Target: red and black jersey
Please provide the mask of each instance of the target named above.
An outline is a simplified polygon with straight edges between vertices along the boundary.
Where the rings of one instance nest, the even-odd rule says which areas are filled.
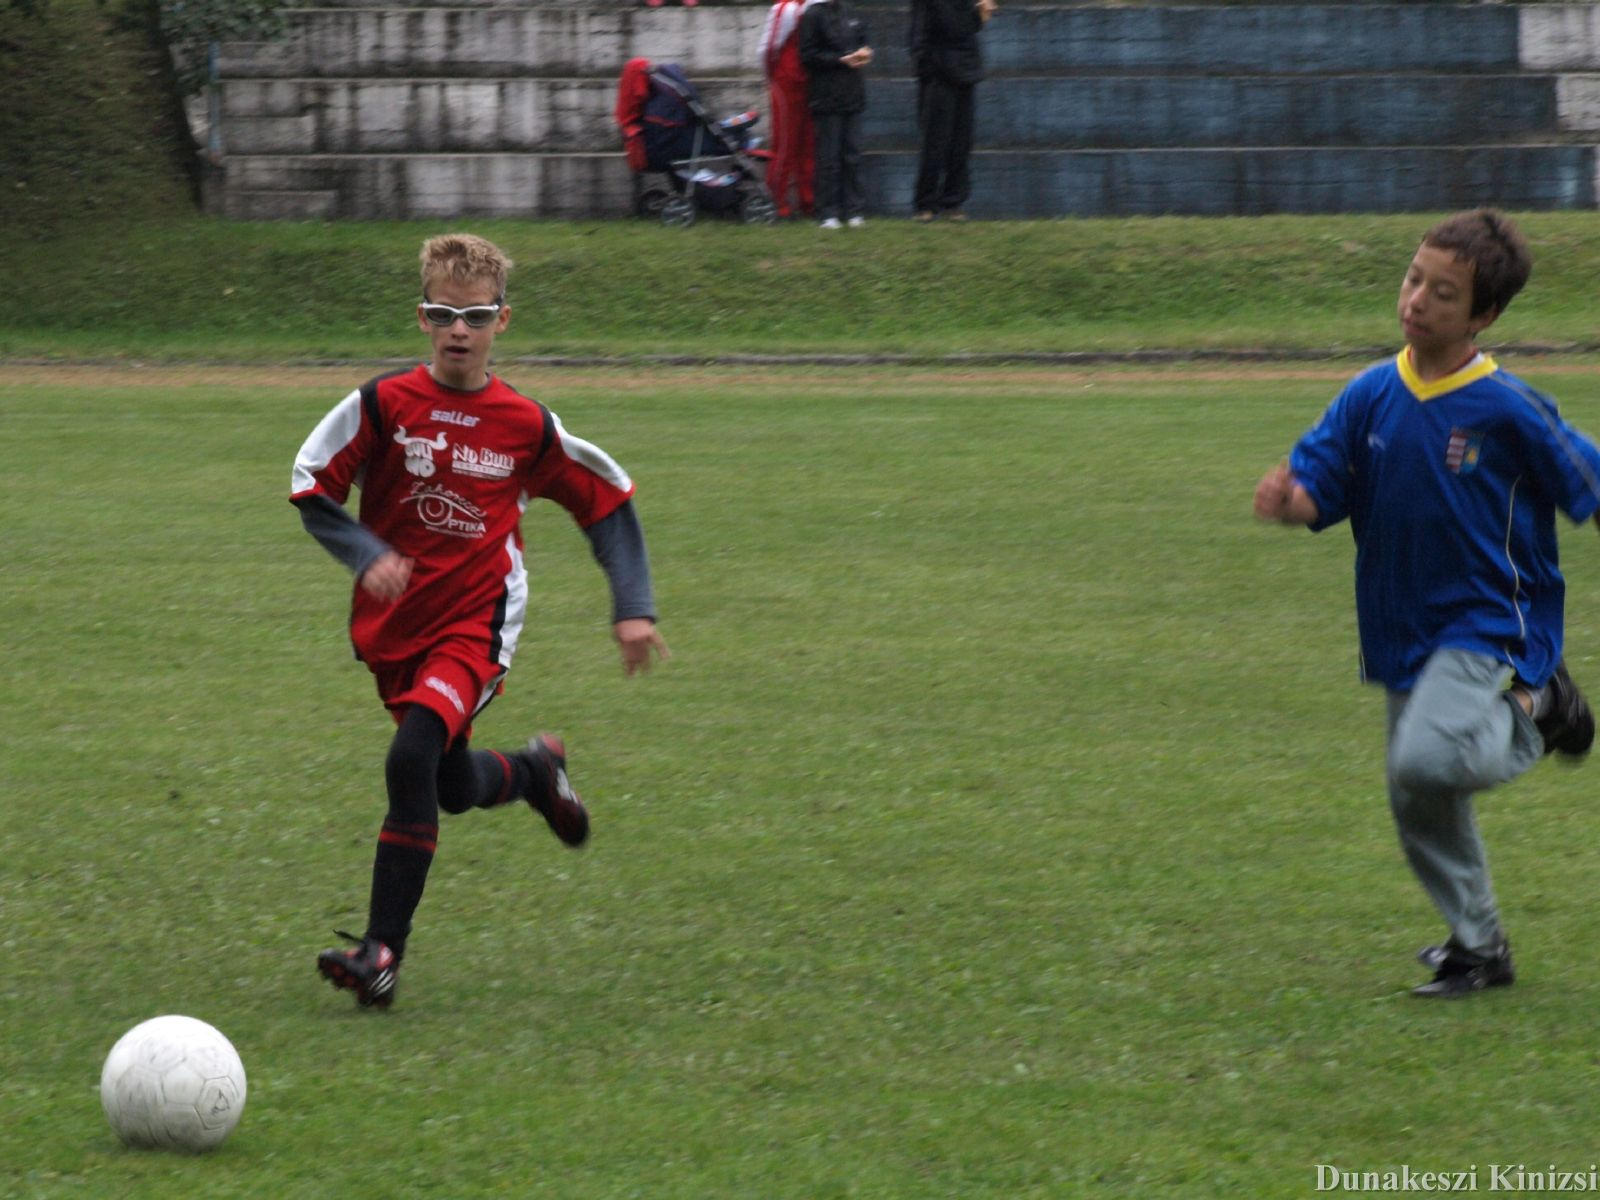
[[[607,517],[630,498],[635,486],[615,461],[594,445],[569,435],[551,410],[492,376],[481,390],[466,392],[444,387],[423,366],[375,379],[350,394],[326,415],[300,449],[294,467],[291,500],[322,496],[343,506],[353,485],[360,489],[359,522],[395,551],[414,560],[410,583],[401,599],[391,605],[355,587],[351,631],[357,653],[370,665],[412,659],[445,637],[486,640],[491,658],[508,668],[525,620],[528,595],[519,520],[529,501],[541,497],[561,503],[584,529]]]

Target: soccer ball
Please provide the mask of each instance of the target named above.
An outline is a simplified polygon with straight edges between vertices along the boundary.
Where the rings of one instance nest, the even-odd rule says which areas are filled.
[[[117,1136],[129,1146],[162,1148],[199,1153],[218,1146],[238,1123],[246,1098],[246,1075],[235,1048],[221,1032],[203,1021],[177,1014],[149,1019],[130,1030],[116,1042],[105,1061],[101,1078],[101,1098],[106,1117]]]

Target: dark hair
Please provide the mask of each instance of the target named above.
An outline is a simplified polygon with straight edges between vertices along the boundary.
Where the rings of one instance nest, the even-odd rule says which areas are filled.
[[[1502,312],[1525,285],[1531,273],[1532,259],[1527,243],[1513,222],[1494,209],[1479,209],[1453,215],[1432,228],[1424,237],[1423,244],[1449,251],[1474,267],[1471,316],[1475,317],[1491,310]]]

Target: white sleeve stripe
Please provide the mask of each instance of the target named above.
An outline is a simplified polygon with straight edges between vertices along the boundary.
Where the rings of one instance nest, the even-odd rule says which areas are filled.
[[[619,490],[632,493],[633,482],[616,461],[597,446],[567,433],[558,417],[552,411],[551,416],[563,452],[571,459],[600,477]]]
[[[1564,430],[1558,412],[1549,398],[1517,380],[1502,375],[1502,380],[1542,417],[1554,440],[1584,483],[1595,500],[1600,502],[1600,479],[1588,461]],[[1585,513],[1579,520],[1586,519],[1589,514]]]
[[[291,496],[299,496],[317,489],[316,473],[326,468],[335,456],[357,436],[361,420],[361,393],[358,388],[349,394],[324,417],[303,444],[295,460],[292,477]]]

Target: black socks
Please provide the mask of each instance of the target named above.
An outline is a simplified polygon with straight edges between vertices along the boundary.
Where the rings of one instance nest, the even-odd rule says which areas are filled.
[[[520,755],[471,750],[463,737],[446,747],[447,730],[442,718],[427,708],[414,705],[408,709],[391,744],[385,767],[389,808],[379,834],[373,870],[367,935],[383,942],[401,957],[437,846],[439,811],[460,814],[472,808],[491,808],[524,798],[530,783],[528,767]]]

